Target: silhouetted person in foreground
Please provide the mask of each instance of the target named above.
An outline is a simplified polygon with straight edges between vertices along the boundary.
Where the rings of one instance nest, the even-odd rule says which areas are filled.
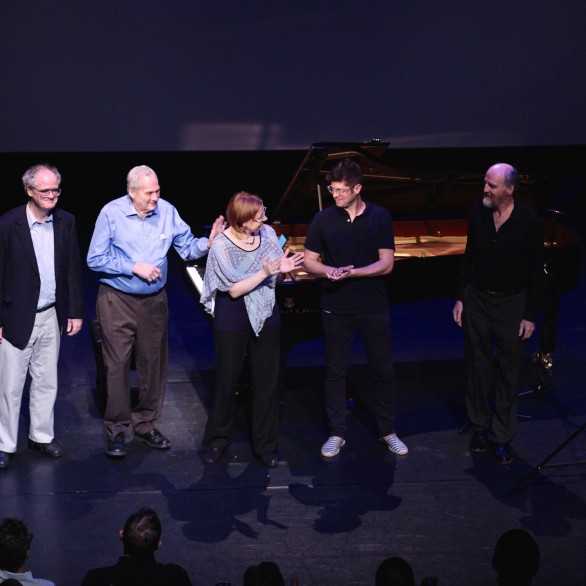
[[[379,566],[375,575],[375,586],[415,586],[415,580],[413,571],[409,563],[401,557],[391,557],[384,560]]]
[[[273,562],[262,562],[259,564],[248,567],[245,572],[243,578],[243,586],[285,586],[284,579],[277,564]]]
[[[55,586],[52,581],[33,577],[32,572],[26,570],[26,561],[29,557],[30,547],[33,537],[32,533],[29,533],[27,526],[24,521],[16,518],[4,518],[0,526],[0,582],[3,584],[25,584],[28,586]]]
[[[243,586],[285,586],[285,581],[278,566],[275,562],[265,561],[257,565],[252,565],[247,568],[243,577]],[[290,586],[302,586],[298,577],[294,575],[289,582]]]
[[[492,561],[493,567],[497,573],[497,583],[501,586],[526,586],[530,585],[539,568],[540,557],[539,548],[533,537],[526,531],[522,529],[514,529],[506,532],[497,541]]]
[[[124,546],[124,555],[120,557],[116,565],[108,567],[93,569],[88,572],[82,582],[82,586],[109,586],[113,585],[136,586],[191,586],[191,582],[185,570],[176,564],[163,564],[156,562],[154,553],[161,545],[161,522],[156,512],[149,508],[142,508],[129,517],[119,534]]]

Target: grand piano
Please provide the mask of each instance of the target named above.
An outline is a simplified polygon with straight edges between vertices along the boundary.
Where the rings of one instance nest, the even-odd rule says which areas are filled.
[[[467,219],[472,205],[482,197],[486,165],[484,161],[467,172],[445,169],[406,168],[395,164],[388,143],[373,141],[366,143],[317,143],[312,145],[273,212],[271,224],[292,251],[302,250],[310,221],[317,212],[333,203],[327,189],[326,176],[340,160],[348,157],[360,164],[364,175],[362,195],[366,200],[387,208],[393,216],[396,249],[394,270],[387,280],[391,303],[455,296],[458,282],[457,276],[466,245]],[[579,237],[562,221],[563,215],[558,210],[548,209],[555,187],[552,177],[537,170],[520,169],[521,174],[517,198],[540,211],[543,218],[545,239],[546,267],[551,298],[547,303],[559,303],[561,292],[575,286],[578,278],[579,252]],[[319,302],[320,297],[319,282],[301,269],[290,274],[277,288],[277,298],[280,306],[285,360],[288,349],[297,343],[320,335]],[[555,334],[555,320],[542,326],[544,351],[551,351]],[[201,286],[204,265],[191,264],[187,268],[190,278],[198,290]],[[548,315],[557,315],[554,306]]]

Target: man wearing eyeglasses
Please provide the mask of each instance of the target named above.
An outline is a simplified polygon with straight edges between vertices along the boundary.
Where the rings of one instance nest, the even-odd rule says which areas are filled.
[[[101,274],[97,300],[97,313],[101,331],[103,359],[106,372],[107,399],[104,422],[107,439],[105,454],[111,458],[122,458],[126,456],[125,442],[126,432],[134,431],[134,437],[154,449],[167,450],[172,444],[155,426],[163,408],[168,366],[168,311],[166,285],[168,264],[167,255],[172,245],[183,260],[199,258],[207,254],[213,238],[227,227],[222,215],[214,221],[209,238],[195,238],[172,204],[161,198],[158,177],[150,167],[142,165],[130,170],[127,177],[127,194],[106,204],[98,216],[87,256],[88,267]],[[131,355],[134,348],[137,374],[140,384],[138,405],[131,409],[129,381]]]
[[[62,456],[62,450],[54,440],[54,406],[58,390],[57,369],[61,335],[64,329],[69,337],[77,334],[82,327],[83,306],[81,262],[74,216],[56,207],[60,194],[61,175],[55,167],[43,164],[30,167],[22,177],[25,192],[29,199],[28,203],[11,210],[0,218],[0,468],[8,468],[10,455],[16,452],[20,409],[27,371],[31,377],[29,396],[30,425],[28,447],[46,456],[56,458]]]
[[[374,404],[378,438],[393,454],[404,455],[409,451],[395,431],[394,396],[395,392],[394,373],[391,354],[389,303],[385,278],[393,269],[395,244],[391,216],[387,210],[361,199],[362,173],[359,165],[347,158],[339,163],[327,177],[331,184],[328,188],[334,199],[334,204],[320,212],[313,219],[306,238],[304,267],[306,271],[322,278],[321,306],[326,348],[325,404],[330,436],[321,449],[321,455],[329,458],[337,455],[346,442],[346,379],[350,358],[351,345],[356,332],[360,333],[373,379]]]

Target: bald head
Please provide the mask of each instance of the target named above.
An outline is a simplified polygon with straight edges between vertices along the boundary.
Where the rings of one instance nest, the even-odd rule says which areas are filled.
[[[503,178],[503,180],[505,187],[513,187],[513,194],[517,190],[518,184],[518,172],[516,168],[509,164],[505,163],[497,163],[489,168],[487,175],[491,172]]]
[[[518,173],[516,169],[510,165],[505,163],[497,163],[489,168],[486,173],[484,183],[484,193],[483,204],[488,208],[501,210],[510,208],[513,202],[513,197],[518,185]]]

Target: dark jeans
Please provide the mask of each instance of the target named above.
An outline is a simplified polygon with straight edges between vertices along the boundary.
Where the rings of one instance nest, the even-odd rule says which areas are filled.
[[[379,438],[394,433],[395,417],[394,408],[395,384],[390,333],[390,316],[388,311],[355,315],[341,315],[322,311],[322,316],[326,345],[325,405],[330,435],[345,437],[346,427],[346,379],[350,358],[351,345],[356,331],[360,334],[373,380],[375,415]]]
[[[278,443],[279,398],[277,385],[279,372],[280,348],[280,326],[264,327],[257,338],[251,330],[245,331],[214,331],[216,359],[216,392],[214,405],[208,419],[202,445],[206,448],[218,447],[225,448],[229,445],[237,407],[235,391],[248,354],[250,366],[253,397],[252,402],[252,444],[254,452],[259,455],[267,451],[276,451]]]
[[[516,389],[520,366],[526,344],[519,338],[518,332],[526,305],[526,291],[502,297],[492,297],[469,285],[464,293],[463,327],[466,355],[467,383],[466,400],[467,412],[473,431],[491,431],[494,440],[502,444],[510,441],[516,431],[518,396]],[[489,397],[493,388],[493,380],[495,391],[495,406],[492,414],[489,403]],[[493,373],[493,346],[496,352],[496,371]]]

